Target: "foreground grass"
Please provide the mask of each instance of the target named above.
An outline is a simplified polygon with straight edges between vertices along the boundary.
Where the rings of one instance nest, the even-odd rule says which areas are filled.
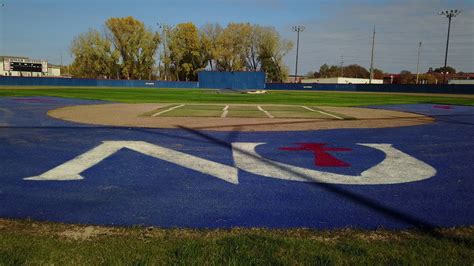
[[[395,104],[413,104],[418,103],[441,104],[464,105],[474,105],[474,97],[470,96],[445,96],[396,94],[364,93],[327,92],[301,91],[272,91],[268,94],[262,95],[232,94],[221,94],[214,90],[188,89],[168,89],[134,88],[74,88],[62,87],[35,89],[33,87],[11,88],[2,87],[0,90],[0,96],[49,96],[101,100],[132,103],[160,102],[181,103],[248,103],[271,104],[286,104],[309,105],[353,106]]]
[[[347,230],[329,231],[316,231],[304,229],[284,230],[252,229],[210,230],[137,228],[112,228],[19,221],[0,219],[0,265],[27,264],[85,265],[94,264],[117,264],[140,265],[151,264],[214,265],[218,264],[235,265],[264,264],[268,265],[291,264],[305,264],[328,265],[339,264],[400,265],[407,264],[470,265],[474,264],[474,227],[439,230],[435,236],[416,231],[388,231],[384,230],[370,231]]]

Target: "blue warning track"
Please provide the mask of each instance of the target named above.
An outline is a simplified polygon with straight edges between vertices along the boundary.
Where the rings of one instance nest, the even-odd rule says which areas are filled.
[[[244,227],[290,228],[301,227],[324,229],[351,227],[369,229],[380,228],[428,228],[474,225],[474,107],[454,106],[439,106],[431,104],[378,106],[374,108],[413,112],[434,117],[436,122],[426,125],[396,128],[374,129],[348,129],[290,132],[225,132],[197,131],[190,129],[155,129],[95,126],[60,121],[47,116],[47,111],[64,106],[101,103],[97,101],[45,97],[0,97],[0,217],[72,223],[104,225],[140,225],[164,227],[215,228]],[[236,149],[249,146],[255,146],[255,154]],[[307,174],[306,170],[327,181],[321,183]],[[72,172],[77,172],[76,179],[67,179]],[[357,179],[358,184],[350,184],[351,178]],[[382,182],[391,178],[395,181],[388,184]],[[237,176],[232,180],[231,174],[234,169]]]

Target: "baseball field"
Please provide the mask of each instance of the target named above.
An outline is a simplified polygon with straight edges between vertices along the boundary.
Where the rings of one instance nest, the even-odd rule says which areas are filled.
[[[273,91],[256,95],[197,89],[104,88],[56,87],[0,87],[0,264],[152,264],[419,264],[442,264],[471,265],[474,261],[474,178],[474,95],[300,91]]]

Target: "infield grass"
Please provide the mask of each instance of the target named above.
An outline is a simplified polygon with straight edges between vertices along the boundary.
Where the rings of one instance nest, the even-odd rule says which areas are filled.
[[[221,110],[226,106],[222,105],[188,105],[186,104],[185,106],[178,108],[160,115],[160,117],[220,117],[223,111]]]
[[[318,106],[326,105],[333,106],[350,106],[423,103],[436,104],[469,105],[474,105],[474,97],[471,95],[448,95],[450,96],[436,95],[398,94],[374,93],[321,92],[311,91],[271,91],[267,94],[258,95],[238,94],[221,94],[216,90],[190,89],[163,89],[141,88],[99,88],[61,87],[34,89],[38,87],[2,87],[0,90],[0,96],[49,96],[101,100],[117,102],[140,103],[158,102],[163,103],[242,103],[265,104],[286,104],[295,105]]]
[[[325,111],[317,107],[306,107],[294,105],[261,105],[236,105],[232,104],[228,105],[218,105],[214,104],[210,105],[204,104],[169,104],[142,114],[139,116],[170,117],[215,117],[213,118],[223,117],[224,109],[225,107],[227,111],[225,117],[230,118],[234,117],[241,118],[268,118],[268,114],[259,109],[258,106],[269,113],[273,118],[289,118],[312,119],[355,119],[343,114]]]
[[[472,265],[474,261],[474,227],[437,230],[435,234],[418,231],[390,231],[386,230],[366,231],[350,229],[326,231],[317,231],[305,229],[274,230],[264,229],[199,230],[183,229],[131,228],[113,228],[19,221],[0,219],[0,265],[157,265],[327,265]]]

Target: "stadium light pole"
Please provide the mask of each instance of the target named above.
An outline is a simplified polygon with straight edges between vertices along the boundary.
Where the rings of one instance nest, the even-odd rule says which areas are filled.
[[[369,84],[372,84],[374,74],[373,76],[373,73],[374,57],[375,41],[375,37],[376,33],[375,29],[375,25],[374,24],[373,35],[372,44],[371,55],[370,72],[369,80]]]
[[[166,38],[166,31],[167,31],[169,26],[165,23],[157,23],[158,26],[161,30],[162,28],[163,44],[163,48],[164,58],[163,62],[164,68],[164,80],[167,81],[167,65],[166,61],[167,55]]]
[[[448,54],[448,50],[450,37],[450,33],[451,21],[453,17],[455,17],[461,13],[461,10],[456,10],[448,10],[440,12],[439,15],[444,17],[448,18],[448,27],[447,38],[445,56],[444,69],[445,71],[443,72],[446,72],[447,62]],[[443,77],[443,84],[445,84],[446,80],[446,74],[444,74]]]
[[[418,50],[417,65],[416,83],[417,85],[419,82],[419,70],[420,60],[420,56],[422,44],[421,40],[419,43]]]
[[[299,47],[299,40],[300,32],[302,32],[305,30],[305,26],[301,25],[297,25],[292,27],[292,31],[297,32],[297,46],[296,55],[295,72],[295,76],[294,78],[296,84],[298,69],[298,65]]]

